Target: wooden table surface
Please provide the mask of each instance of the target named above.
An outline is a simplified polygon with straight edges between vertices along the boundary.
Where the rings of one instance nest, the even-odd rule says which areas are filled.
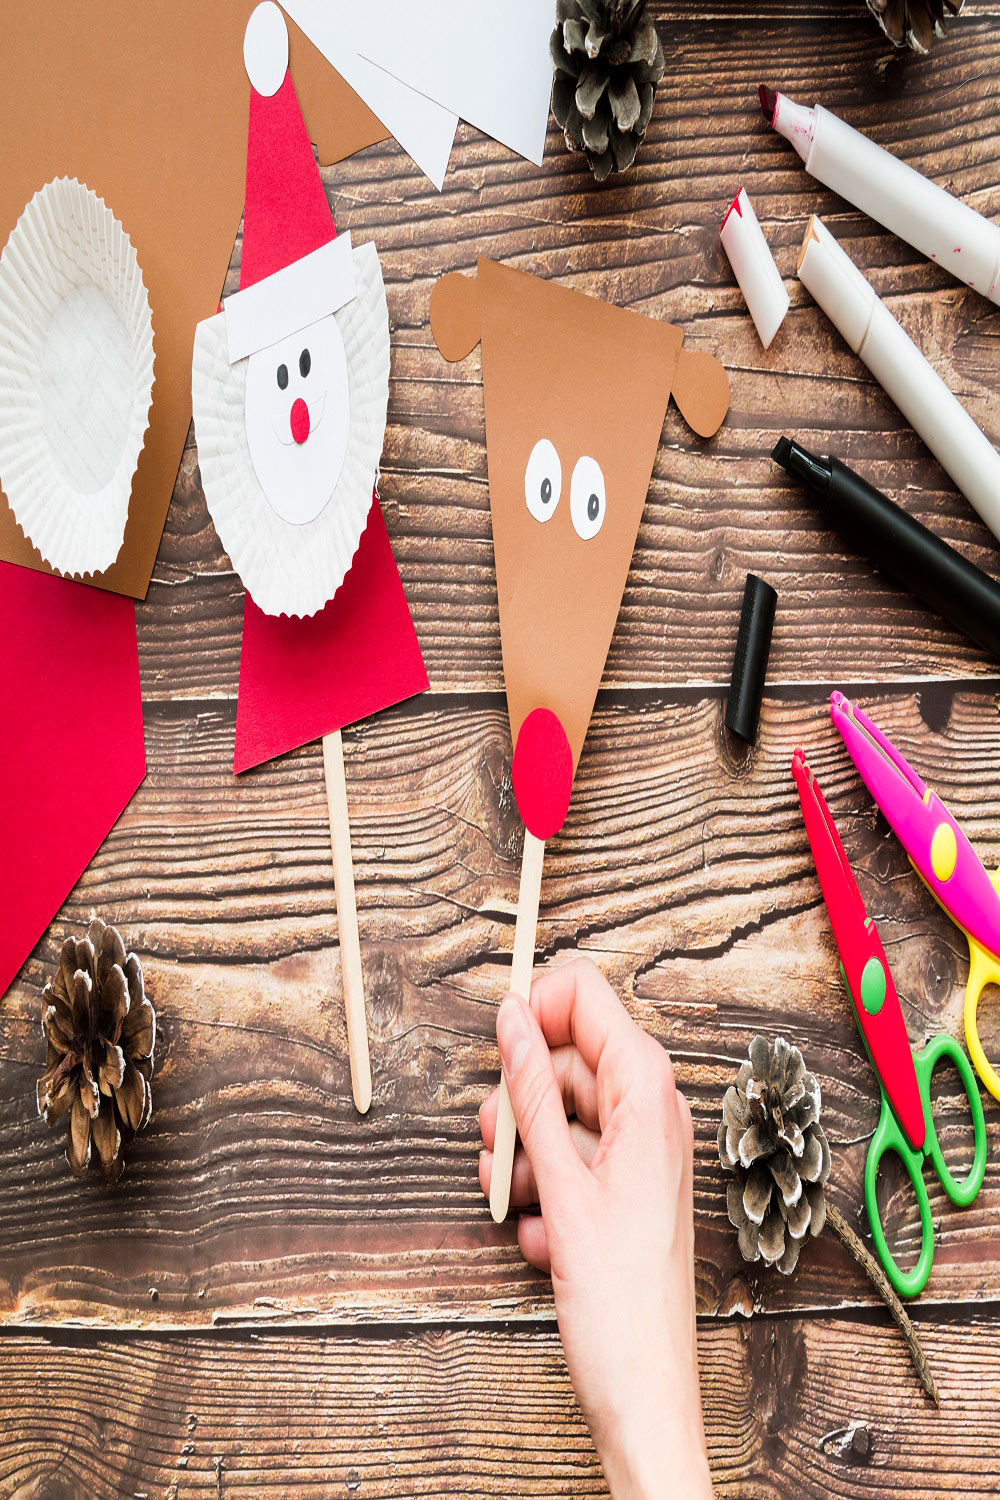
[[[714,442],[693,442],[675,408],[668,415],[620,619],[566,826],[548,852],[538,935],[539,964],[587,952],[670,1051],[695,1116],[699,1333],[706,1422],[717,1491],[730,1497],[1000,1494],[1000,1110],[989,1100],[990,1168],[975,1206],[959,1213],[932,1187],[938,1245],[933,1277],[913,1313],[944,1396],[940,1415],[924,1399],[887,1313],[829,1234],[809,1246],[793,1280],[740,1261],[715,1144],[722,1095],[756,1030],[794,1039],[820,1078],[833,1157],[830,1197],[860,1229],[863,1161],[879,1100],[846,1002],[788,768],[794,745],[808,746],[889,951],[913,1042],[944,1028],[959,1036],[968,957],[961,937],[919,884],[851,768],[825,712],[831,685],[853,688],[955,811],[987,862],[1000,863],[1000,681],[995,664],[841,546],[767,456],[783,430],[848,459],[983,566],[997,571],[996,543],[793,277],[806,216],[817,208],[992,439],[1000,442],[1000,312],[817,185],[758,116],[760,80],[832,107],[993,218],[1000,216],[1000,7],[977,0],[927,61],[894,53],[856,0],[665,0],[656,6],[669,68],[637,170],[600,190],[552,125],[541,171],[462,125],[443,194],[390,142],[323,174],[339,227],[377,242],[387,283],[394,361],[381,493],[432,684],[431,693],[344,735],[375,1078],[374,1108],[364,1121],[351,1108],[320,746],[314,745],[236,781],[231,775],[243,594],[212,528],[189,442],[147,601],[137,609],[149,775],[0,1007],[0,1495],[25,1500],[605,1495],[605,1485],[564,1370],[548,1283],[521,1263],[511,1229],[493,1226],[477,1185],[477,1107],[497,1074],[493,1018],[510,964],[522,834],[509,783],[511,748],[501,680],[479,357],[449,367],[436,354],[426,316],[434,279],[482,254],[685,326],[689,346],[718,353],[732,374],[732,413]],[[40,993],[64,938],[95,910],[117,923],[142,958],[161,1022],[153,1117],[117,1189],[70,1178],[59,1139],[35,1118]],[[739,753],[721,722],[746,571],[760,571],[780,594],[768,693],[757,750]],[[740,182],[747,186],[792,294],[792,311],[765,355],[717,240],[722,214]],[[917,1215],[896,1181],[886,1204],[896,1241],[913,1254]],[[941,1135],[962,1150],[960,1099],[946,1090],[938,1102]],[[984,1000],[984,1040],[1000,1053],[1000,1007]]]

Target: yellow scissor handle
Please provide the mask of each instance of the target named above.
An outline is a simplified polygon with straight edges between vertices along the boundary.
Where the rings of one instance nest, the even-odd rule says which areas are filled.
[[[980,1040],[977,1023],[977,1012],[979,1000],[983,989],[990,984],[1000,985],[1000,961],[969,937],[970,961],[970,972],[967,986],[964,1016],[967,1046],[972,1060],[983,1083],[994,1097],[1000,1102],[1000,1077],[987,1058]]]

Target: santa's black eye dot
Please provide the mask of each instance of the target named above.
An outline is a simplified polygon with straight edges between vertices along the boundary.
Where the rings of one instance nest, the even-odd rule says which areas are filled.
[[[282,363],[278,368],[277,373],[277,382],[279,389],[284,390],[288,387],[289,379],[288,367]]]
[[[552,482],[547,476],[542,482],[540,489],[540,496],[543,504],[547,505],[551,502],[552,494]]]
[[[300,375],[304,378],[308,377],[311,369],[311,357],[309,349],[304,349],[300,355],[299,364]]]
[[[591,522],[596,521],[600,511],[600,503],[599,498],[596,493],[592,493],[589,498],[587,510],[589,518]]]

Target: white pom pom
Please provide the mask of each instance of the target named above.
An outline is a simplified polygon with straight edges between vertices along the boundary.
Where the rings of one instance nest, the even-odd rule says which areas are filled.
[[[288,68],[289,49],[287,29],[282,12],[272,0],[264,0],[251,14],[246,28],[244,44],[244,59],[247,73],[254,89],[263,96],[271,97],[280,89]]]

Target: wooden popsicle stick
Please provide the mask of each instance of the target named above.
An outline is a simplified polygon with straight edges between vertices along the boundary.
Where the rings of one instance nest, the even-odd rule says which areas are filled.
[[[525,829],[524,844],[512,963],[511,992],[528,1000],[534,964],[536,933],[545,844]],[[493,1158],[490,1195],[490,1208],[494,1222],[501,1223],[508,1214],[514,1152],[516,1141],[516,1126],[505,1079],[502,1075]]]
[[[357,915],[342,736],[339,729],[323,738],[323,755],[331,836],[342,976],[346,1015],[353,1098],[357,1109],[362,1115],[368,1111],[372,1098],[372,1085],[363,976]]]

